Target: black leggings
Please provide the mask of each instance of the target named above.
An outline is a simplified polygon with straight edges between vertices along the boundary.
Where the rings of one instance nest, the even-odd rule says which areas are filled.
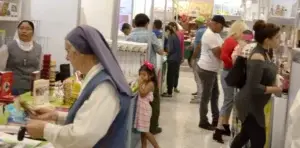
[[[242,126],[241,132],[235,137],[231,145],[231,148],[241,148],[247,144],[250,139],[251,147],[252,148],[264,148],[264,147],[266,140],[266,133],[265,128],[260,126],[253,115],[248,115]]]
[[[177,88],[178,84],[179,75],[180,63],[175,61],[168,61],[167,76],[167,87],[168,91],[167,93],[171,95],[172,95],[174,87],[175,88]]]

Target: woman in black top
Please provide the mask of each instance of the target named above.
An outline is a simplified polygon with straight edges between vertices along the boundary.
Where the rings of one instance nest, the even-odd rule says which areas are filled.
[[[241,131],[235,138],[232,143],[231,148],[242,148],[250,140],[251,144],[251,148],[263,148],[266,140],[265,121],[264,108],[270,99],[273,93],[281,93],[282,89],[276,85],[277,67],[271,60],[268,50],[278,48],[280,41],[280,29],[277,25],[262,22],[260,23],[256,23],[254,27],[255,35],[255,39],[258,43],[257,47],[253,50],[247,63],[247,78],[245,86],[239,92],[236,97],[235,104],[237,111],[238,118],[242,121],[242,127]]]
[[[178,85],[179,71],[181,61],[182,57],[182,53],[180,47],[180,41],[174,30],[169,26],[166,26],[165,29],[165,35],[168,40],[168,50],[167,61],[168,65],[167,72],[167,92],[162,95],[164,97],[172,97],[173,89],[176,89],[177,85]]]

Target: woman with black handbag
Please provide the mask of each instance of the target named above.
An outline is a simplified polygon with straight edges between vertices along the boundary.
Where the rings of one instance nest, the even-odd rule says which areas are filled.
[[[250,140],[252,148],[263,148],[266,141],[264,108],[270,99],[272,94],[277,93],[281,93],[283,88],[276,86],[277,68],[275,64],[271,60],[268,50],[273,49],[278,47],[280,42],[280,28],[273,24],[261,22],[255,24],[254,28],[255,32],[255,38],[257,45],[250,55],[249,59],[247,61],[247,72],[245,85],[242,87],[236,96],[235,102],[235,106],[237,110],[238,117],[242,122],[242,126],[241,131],[234,139],[231,145],[231,148],[242,148]]]
[[[220,143],[224,143],[223,138],[222,140],[222,135],[230,136],[231,132],[230,130],[229,121],[231,113],[233,107],[234,93],[234,87],[227,85],[225,81],[225,77],[226,77],[233,66],[233,64],[231,56],[240,39],[242,38],[243,33],[247,28],[247,26],[244,21],[240,20],[238,21],[237,21],[231,25],[228,38],[226,39],[225,40],[221,50],[221,57],[220,57],[223,62],[223,69],[221,75],[221,82],[224,94],[224,100],[223,105],[221,109],[220,116],[218,120],[218,124],[214,134],[213,135],[213,139]]]

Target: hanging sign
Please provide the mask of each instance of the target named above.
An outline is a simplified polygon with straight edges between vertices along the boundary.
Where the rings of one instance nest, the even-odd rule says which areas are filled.
[[[200,16],[200,15],[208,18],[209,17],[212,15],[214,2],[213,0],[191,0],[187,1],[180,1],[175,3],[175,7],[179,13],[180,14],[185,14],[191,17],[195,17]]]

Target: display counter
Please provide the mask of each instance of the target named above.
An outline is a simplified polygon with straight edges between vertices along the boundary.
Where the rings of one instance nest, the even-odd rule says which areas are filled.
[[[49,148],[54,148],[49,142],[43,141],[33,140],[27,139],[26,141],[25,139],[26,146],[24,147],[37,147],[35,146],[29,146],[32,145],[36,145],[37,142],[38,144],[37,148],[44,148],[42,147]],[[52,98],[52,100],[56,100],[49,103],[58,110],[61,111],[67,112],[70,107],[70,105],[64,105],[63,101],[59,101],[63,99],[56,98]],[[19,101],[23,101],[29,104],[33,104],[33,97],[30,92],[29,92],[17,97],[21,100]],[[0,132],[0,139],[5,142],[7,142],[13,145],[16,144],[20,143],[19,142],[14,140],[12,141],[8,139],[12,138],[16,138],[16,135],[9,135],[1,134]],[[6,115],[2,117],[1,116],[1,120],[6,121],[6,123],[4,122],[2,122],[2,124],[1,128],[18,129],[18,127],[20,125],[11,125],[11,123],[7,123],[7,120],[8,119],[2,119],[3,118],[9,118]],[[13,128],[11,127],[16,126],[17,128]],[[3,124],[7,124],[5,125],[3,127]],[[12,133],[16,133],[14,132],[12,131]],[[16,99],[15,101],[17,101]],[[1,148],[1,144],[0,146]]]
[[[57,110],[61,111],[65,111],[67,112],[70,107],[70,105],[65,105],[62,99],[57,98],[52,98],[54,99],[50,99],[55,101],[50,102],[52,106],[53,105]],[[33,102],[33,95],[32,97],[30,92],[28,93],[26,93],[20,96],[22,102],[23,101],[24,101],[30,104],[34,103]]]
[[[290,140],[292,140],[287,138],[298,136],[296,135],[287,135],[288,129],[293,123],[289,113],[291,108],[298,93],[300,89],[299,77],[300,71],[300,50],[299,48],[297,49],[293,49],[293,54],[292,52],[293,58],[292,56],[291,74],[290,79],[291,83],[290,85],[288,98],[285,113],[285,118],[283,119],[281,119],[285,121],[285,126],[283,127],[278,127],[276,128],[281,128],[285,131],[282,132],[284,133],[283,136],[285,140],[281,147],[279,148],[283,148],[285,145],[285,148],[291,148],[290,145]],[[290,130],[292,130],[291,128]]]

